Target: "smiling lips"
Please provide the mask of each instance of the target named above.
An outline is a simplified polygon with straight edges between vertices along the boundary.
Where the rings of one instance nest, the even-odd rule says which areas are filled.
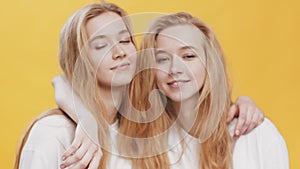
[[[115,66],[109,69],[112,70],[123,70],[129,67],[130,65],[130,63],[126,62],[127,63],[123,63]]]
[[[185,84],[190,81],[188,80],[178,80],[174,81],[167,83],[170,87],[175,88],[180,88]]]

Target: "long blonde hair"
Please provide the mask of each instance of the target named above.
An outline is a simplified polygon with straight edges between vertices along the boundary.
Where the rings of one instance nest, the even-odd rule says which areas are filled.
[[[101,4],[94,4],[88,5],[78,10],[71,16],[63,27],[60,35],[59,56],[59,63],[68,81],[71,83],[74,90],[78,95],[84,104],[92,113],[98,121],[99,129],[99,137],[100,145],[106,147],[110,145],[110,140],[107,132],[108,130],[108,126],[105,120],[106,118],[106,112],[105,107],[102,102],[100,94],[97,89],[96,71],[92,65],[92,59],[88,51],[86,44],[88,40],[86,29],[86,24],[88,20],[107,12],[113,12],[121,16],[130,34],[133,33],[131,24],[125,12],[116,5],[108,3]],[[166,121],[161,118],[157,119],[156,122],[144,125],[133,122],[121,116],[119,123],[121,133],[127,136],[134,137],[144,137],[153,136],[162,131],[155,131],[161,128],[166,129]],[[165,164],[166,160],[161,157],[166,157],[166,153],[152,157],[142,158],[129,158],[132,162],[132,166],[137,169],[141,168],[150,169],[154,168],[161,169],[168,168],[169,164]],[[19,148],[16,162],[15,169],[19,167],[19,162],[22,149],[26,141],[31,129],[35,122],[41,118],[36,118],[27,131],[22,139],[20,148]],[[106,168],[110,156],[109,152],[102,148],[103,155],[100,163],[99,168]],[[131,151],[135,151],[135,145],[130,142],[128,148],[126,142],[120,141],[120,145],[122,142],[121,150],[127,151],[129,155]],[[145,150],[150,150],[154,147],[158,147],[162,144],[157,141],[156,146],[147,144]],[[137,91],[144,91],[141,87],[137,87]],[[143,107],[147,107],[150,105],[144,102]],[[134,129],[138,129],[142,129],[137,134]],[[135,44],[135,39],[131,37],[132,42]],[[162,126],[157,126],[157,124],[165,124]],[[130,90],[130,96],[134,91]],[[130,89],[135,88],[133,84]],[[134,105],[138,102],[133,101]],[[55,114],[57,113],[51,113],[48,115]],[[167,120],[168,123],[171,120]]]
[[[203,47],[206,56],[206,78],[203,86],[199,92],[200,96],[197,108],[198,113],[194,124],[189,132],[192,135],[200,139],[201,143],[199,166],[203,169],[227,169],[232,168],[232,148],[233,144],[227,129],[226,118],[226,113],[228,112],[231,101],[231,89],[228,80],[225,64],[225,58],[220,45],[211,29],[203,22],[187,13],[179,13],[173,14],[160,17],[153,22],[148,31],[144,36],[141,50],[143,54],[139,59],[138,65],[140,69],[151,66],[155,61],[155,50],[156,39],[160,32],[166,28],[178,25],[192,25],[198,28],[205,35]],[[148,70],[146,75],[142,75],[148,78],[147,82],[142,80],[140,85],[144,87],[146,84],[152,84],[151,90],[153,90],[155,82],[155,70]],[[171,109],[168,101],[166,110]],[[172,117],[174,112],[166,111]]]
[[[119,15],[122,19],[126,27],[131,35],[133,34],[132,27],[125,11],[116,5],[109,3],[104,3],[100,4],[94,4],[86,6],[75,13],[66,23],[61,33],[60,48],[59,56],[60,60],[60,64],[68,80],[73,83],[74,90],[76,91],[86,107],[91,111],[98,121],[99,129],[99,140],[102,147],[103,156],[102,156],[99,168],[106,168],[109,158],[109,154],[105,148],[110,147],[110,139],[108,125],[106,121],[107,117],[106,111],[102,101],[101,100],[101,94],[99,93],[96,73],[96,69],[92,65],[92,58],[86,48],[86,45],[88,41],[86,29],[86,25],[89,20],[106,12],[113,12]],[[135,44],[134,38],[131,36],[131,41]]]
[[[88,41],[86,25],[89,20],[106,12],[112,12],[118,14],[122,19],[130,34],[133,35],[132,27],[125,11],[116,5],[109,3],[104,3],[100,4],[90,4],[76,11],[67,21],[63,27],[60,34],[59,53],[59,62],[64,74],[69,82],[71,83],[74,90],[82,101],[85,106],[89,109],[98,121],[99,129],[99,140],[101,147],[106,147],[110,146],[110,138],[108,135],[108,125],[106,121],[107,117],[106,109],[102,102],[98,87],[96,71],[92,63],[92,59],[88,51]],[[21,143],[22,143],[18,151],[15,168],[18,168],[19,164],[20,156],[22,149],[27,139],[29,132],[34,124],[33,122],[23,137]],[[100,163],[99,168],[106,168],[109,157],[109,152],[102,148],[103,155]],[[132,42],[135,44],[133,37],[131,37]],[[34,120],[34,122],[40,119],[38,118]]]

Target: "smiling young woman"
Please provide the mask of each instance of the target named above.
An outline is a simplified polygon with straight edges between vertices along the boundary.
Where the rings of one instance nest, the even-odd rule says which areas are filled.
[[[124,11],[116,5],[104,3],[105,4],[91,4],[80,9],[71,16],[63,27],[60,38],[59,61],[67,82],[72,85],[74,93],[79,97],[77,104],[83,106],[86,111],[81,112],[80,118],[86,118],[90,113],[97,122],[98,126],[96,134],[100,140],[89,144],[76,142],[77,134],[83,137],[88,137],[83,130],[88,128],[81,122],[92,122],[78,118],[73,110],[61,106],[65,112],[69,113],[70,117],[59,109],[50,110],[35,119],[23,138],[16,162],[15,168],[64,168],[70,166],[77,168],[95,167],[104,168],[175,168],[180,166],[171,166],[167,158],[179,155],[170,151],[159,151],[174,145],[162,145],[168,142],[168,137],[162,140],[156,139],[152,142],[137,143],[135,138],[152,138],[164,132],[171,126],[174,119],[171,112],[161,112],[158,108],[161,104],[160,98],[155,100],[154,108],[147,115],[152,116],[157,113],[158,117],[148,123],[139,123],[139,121],[132,121],[121,115],[120,107],[125,101],[130,101],[141,112],[152,106],[148,99],[149,93],[148,89],[156,88],[156,83],[152,82],[157,77],[151,76],[136,76],[130,85],[129,100],[123,97],[124,91],[134,76],[137,58],[131,25]],[[182,89],[187,85],[192,84],[186,91],[184,97],[188,98],[196,92],[201,86],[201,80],[206,80],[207,76],[200,77],[195,82],[193,76],[187,76],[181,79],[170,79],[161,71],[162,80],[158,82],[167,89],[165,94],[172,90],[175,98],[179,101],[177,89]],[[196,65],[192,66],[192,61],[196,63],[205,63],[190,53],[186,54],[190,49],[184,47],[181,52],[185,52],[184,56],[170,58],[170,64],[181,65],[182,61],[189,61],[190,66],[196,70]],[[127,141],[111,133],[111,129],[116,130],[122,134],[133,139]],[[165,64],[165,58],[160,63],[159,58],[155,58],[154,63],[159,62],[155,66]],[[124,103],[123,111],[124,115],[131,112]],[[174,52],[163,47],[161,54]],[[180,74],[182,70],[175,68],[171,74]],[[241,106],[256,108],[255,104],[245,104]],[[138,67],[145,66],[140,62],[145,59],[141,56]],[[144,119],[142,114],[132,114],[132,117],[138,116]],[[69,146],[69,157],[64,153]],[[258,110],[249,115],[257,114],[262,115]],[[244,114],[249,112],[242,112],[234,111],[234,113]],[[258,125],[260,120],[258,117],[254,123]],[[113,143],[117,143],[115,149],[111,148]],[[65,98],[66,103],[73,99]],[[77,129],[74,121],[79,122]],[[75,136],[75,144],[71,143]],[[246,120],[252,121],[252,117]],[[61,158],[65,154],[65,158]]]

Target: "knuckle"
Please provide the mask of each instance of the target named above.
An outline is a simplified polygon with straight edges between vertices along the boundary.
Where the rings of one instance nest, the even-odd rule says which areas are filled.
[[[262,114],[262,111],[257,107],[256,106],[254,111],[259,114]]]
[[[81,163],[80,162],[78,163],[76,168],[79,169],[84,169],[86,167]]]
[[[259,121],[255,119],[252,119],[251,122],[251,124],[256,125],[257,125]]]
[[[102,151],[98,151],[95,153],[95,157],[99,158],[100,159],[103,155]]]
[[[77,154],[74,155],[74,160],[76,160],[77,161],[81,159],[81,157]]]
[[[239,118],[240,116],[242,120],[245,120],[247,116],[247,110],[245,108],[244,111],[240,111]]]
[[[244,125],[247,126],[249,126],[251,123],[250,119],[249,121],[245,121]]]
[[[261,124],[264,120],[264,117],[262,115],[262,119],[261,117],[259,121]]]
[[[96,153],[98,151],[98,147],[97,146],[93,146],[92,149],[93,153]]]
[[[242,132],[244,135],[245,131],[246,133],[247,127],[243,127]]]
[[[264,113],[261,109],[257,108],[257,110],[262,117],[264,117]]]
[[[246,119],[247,116],[243,113],[240,113],[239,117],[238,117],[241,124],[245,123]]]
[[[256,111],[256,107],[252,105],[248,105],[248,113],[253,113],[253,115]]]
[[[69,151],[70,150],[71,151],[75,151],[77,148],[77,146],[74,142],[70,147]]]
[[[87,165],[87,163],[83,161],[80,161],[79,164],[80,169],[81,168],[85,168]]]

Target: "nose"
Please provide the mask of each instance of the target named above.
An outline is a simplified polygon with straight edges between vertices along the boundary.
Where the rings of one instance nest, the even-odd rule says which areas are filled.
[[[170,71],[169,71],[171,75],[175,75],[182,74],[183,72],[183,65],[184,67],[183,63],[184,64],[181,60],[180,57],[173,55],[171,59]]]
[[[122,47],[118,44],[117,44],[113,46],[112,51],[113,56],[112,56],[114,60],[120,59],[124,59],[122,58],[126,57],[126,53]]]

